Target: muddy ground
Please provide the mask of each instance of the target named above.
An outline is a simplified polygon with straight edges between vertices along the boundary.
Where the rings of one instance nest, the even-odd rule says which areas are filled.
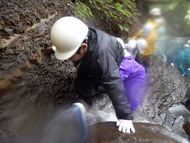
[[[23,134],[26,132],[33,126],[37,127],[39,123],[47,118],[59,107],[63,105],[69,105],[79,99],[73,87],[76,70],[71,63],[67,61],[63,63],[55,59],[53,53],[49,36],[50,28],[55,21],[55,20],[64,15],[73,15],[73,8],[72,1],[54,0],[46,0],[40,1],[32,0],[28,1],[24,0],[1,0],[0,3],[0,131],[2,139],[6,138],[7,135]],[[158,123],[162,123],[165,112],[170,105],[182,99],[186,91],[187,84],[185,82],[183,78],[176,69],[164,63],[155,61],[155,64],[150,69],[150,88],[142,107],[136,117],[140,116],[150,122]],[[110,101],[104,100],[97,100],[101,102],[96,105],[99,111],[103,110]],[[101,120],[106,120],[103,116]],[[146,116],[142,116],[143,113]]]

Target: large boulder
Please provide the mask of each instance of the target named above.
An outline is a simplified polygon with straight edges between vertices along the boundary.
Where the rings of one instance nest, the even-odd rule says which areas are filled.
[[[92,126],[91,131],[90,129],[89,143],[178,143],[182,142],[182,139],[181,142],[179,138],[178,140],[177,137],[166,129],[159,125],[154,124],[142,123],[135,123],[134,125],[136,129],[136,132],[133,134],[126,134],[119,132],[117,127],[115,126],[115,122],[101,122],[103,123],[98,123]],[[188,141],[184,140],[183,139],[183,143],[187,142]]]

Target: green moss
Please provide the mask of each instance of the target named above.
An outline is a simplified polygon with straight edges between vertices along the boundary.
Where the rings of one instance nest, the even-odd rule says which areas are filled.
[[[80,2],[78,2],[75,4],[74,13],[74,14],[83,19],[85,19],[89,17],[92,17],[93,15],[90,8],[84,3]]]
[[[127,32],[128,34],[130,27],[135,23],[135,19],[139,14],[138,9],[137,11],[135,0],[91,0],[85,1],[87,0],[77,0],[79,1],[75,2],[75,14],[80,17],[84,19],[88,18],[89,17],[93,17],[99,21],[101,21],[104,25],[109,31],[113,31],[120,32],[118,31]]]
[[[171,9],[168,9],[167,14],[167,20],[168,22],[174,30],[175,31],[174,34],[177,34],[179,37],[179,33],[182,36],[189,36],[190,34],[189,30],[190,26],[190,1],[188,0],[183,0],[177,1],[179,0],[174,0],[169,4],[172,6],[168,7]],[[173,27],[174,24],[175,26],[177,22],[178,27]]]
[[[190,26],[190,6],[187,12],[185,18],[184,16],[186,24],[189,26]]]

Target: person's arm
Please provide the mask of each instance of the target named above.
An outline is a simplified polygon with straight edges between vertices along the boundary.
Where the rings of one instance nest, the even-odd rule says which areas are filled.
[[[127,97],[124,94],[124,86],[122,81],[120,77],[119,68],[115,60],[111,55],[107,53],[103,53],[100,57],[99,62],[101,70],[102,68],[103,78],[103,83],[104,87],[108,94],[110,98],[115,109],[116,115],[119,120],[116,125],[120,127],[119,128],[120,131],[130,133],[130,129],[133,132],[135,132],[132,121],[133,119],[132,113],[130,109]]]

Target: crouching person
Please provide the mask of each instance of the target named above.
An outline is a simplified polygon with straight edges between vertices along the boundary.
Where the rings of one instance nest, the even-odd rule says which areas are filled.
[[[51,30],[51,38],[56,58],[60,60],[64,60],[68,59],[72,61],[77,67],[77,77],[75,82],[75,86],[76,90],[81,97],[90,104],[92,104],[92,99],[90,95],[95,90],[98,85],[102,84],[109,96],[113,104],[116,114],[118,121],[116,125],[119,126],[119,131],[130,133],[134,133],[135,129],[132,122],[133,118],[132,113],[128,99],[128,96],[125,96],[124,83],[125,79],[133,79],[135,75],[130,73],[136,72],[137,74],[142,72],[138,72],[138,69],[143,70],[143,67],[131,60],[131,64],[135,64],[133,67],[132,65],[127,69],[125,67],[129,60],[124,56],[124,50],[122,44],[118,42],[117,38],[106,33],[100,30],[88,27],[87,25],[77,18],[69,16],[64,17],[56,21]],[[129,69],[131,71],[126,71]],[[134,96],[139,96],[135,94]],[[125,75],[122,74],[129,74]],[[132,81],[135,82],[135,80]]]

